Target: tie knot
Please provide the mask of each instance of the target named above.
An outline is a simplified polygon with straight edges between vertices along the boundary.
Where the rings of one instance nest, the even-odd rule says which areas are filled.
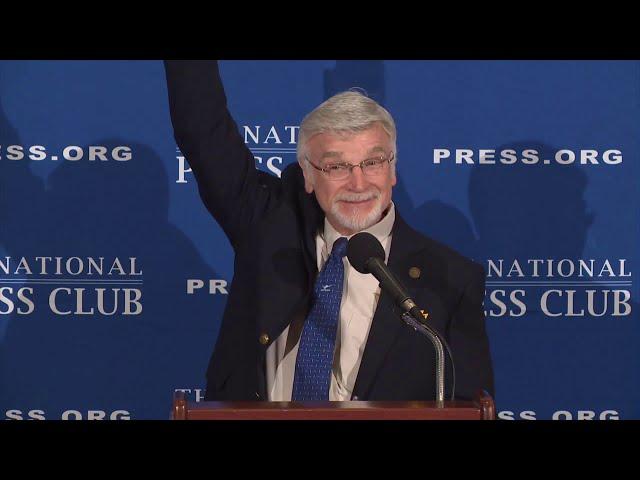
[[[348,242],[346,237],[341,237],[335,241],[333,245],[331,255],[335,255],[339,257],[339,258],[343,258],[346,254],[347,246]]]

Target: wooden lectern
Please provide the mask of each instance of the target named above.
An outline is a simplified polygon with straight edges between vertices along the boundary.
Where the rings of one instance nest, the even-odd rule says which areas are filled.
[[[414,401],[400,402],[376,401],[324,402],[191,402],[186,399],[183,391],[174,393],[173,411],[170,417],[174,420],[495,420],[495,407],[493,399],[485,391],[478,393],[474,401],[449,401],[440,406],[435,402]]]

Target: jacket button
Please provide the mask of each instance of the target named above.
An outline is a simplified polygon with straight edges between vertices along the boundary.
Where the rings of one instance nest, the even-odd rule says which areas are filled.
[[[414,279],[418,279],[420,277],[421,273],[421,269],[417,267],[414,266],[409,269],[409,276]]]
[[[268,334],[264,333],[259,337],[259,340],[260,344],[265,345],[267,345],[269,342],[270,338]]]

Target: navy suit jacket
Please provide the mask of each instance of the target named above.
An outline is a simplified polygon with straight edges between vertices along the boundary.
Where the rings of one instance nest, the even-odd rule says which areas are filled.
[[[315,234],[323,226],[324,215],[313,194],[305,193],[302,170],[296,162],[284,169],[280,179],[255,169],[253,154],[246,146],[226,106],[226,99],[216,62],[202,61],[166,61],[165,66],[171,116],[175,138],[192,169],[204,204],[226,233],[235,251],[234,274],[220,331],[207,371],[206,400],[266,400],[265,351],[292,321],[304,319],[310,308],[312,288],[317,274]],[[482,304],[484,296],[484,271],[481,266],[409,227],[397,211],[388,265],[408,289],[417,304],[428,311],[430,324],[446,338],[452,350],[456,374],[456,398],[471,399],[480,388],[494,395],[492,366]],[[361,400],[435,400],[435,353],[431,342],[403,323],[388,295],[382,291],[374,316],[352,395]],[[418,279],[408,276],[412,266],[422,270]],[[449,380],[446,395],[451,396]]]

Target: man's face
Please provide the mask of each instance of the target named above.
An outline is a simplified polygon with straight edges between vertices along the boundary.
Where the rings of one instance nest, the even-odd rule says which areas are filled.
[[[325,173],[315,169],[310,165],[302,165],[305,178],[305,190],[309,193],[315,192],[317,200],[332,226],[342,234],[349,235],[365,229],[378,222],[391,201],[392,188],[396,183],[395,170],[386,161],[378,175],[365,175],[359,167],[354,168],[347,178],[339,180],[330,179]],[[352,134],[321,133],[310,138],[306,143],[308,160],[320,168],[331,164],[342,163],[357,164],[366,159],[383,157],[388,158],[392,151],[392,143],[390,137],[378,123],[363,132]]]

